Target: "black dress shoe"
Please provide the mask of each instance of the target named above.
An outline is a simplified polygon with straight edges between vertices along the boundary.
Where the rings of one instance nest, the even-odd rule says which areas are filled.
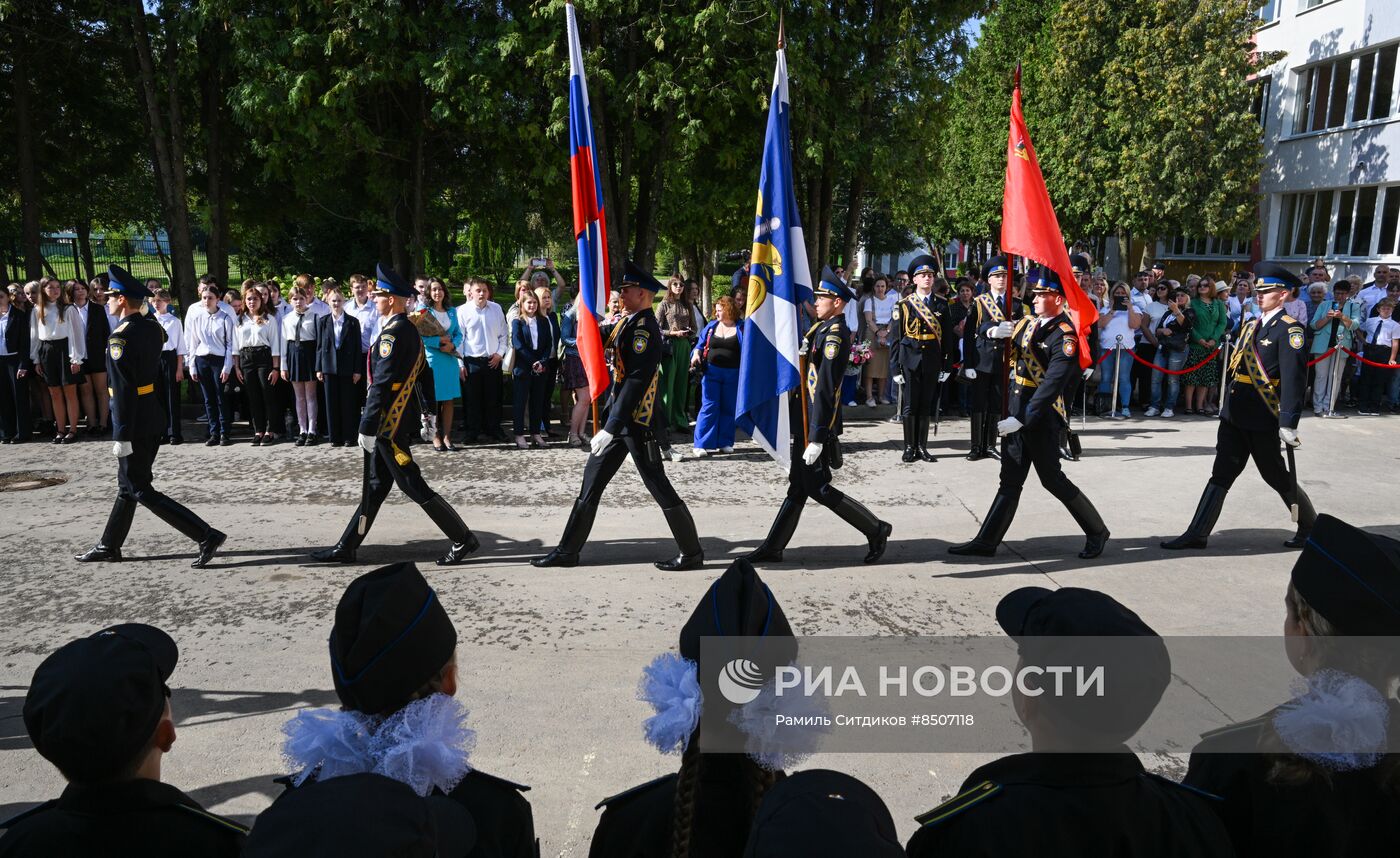
[[[313,433],[306,436],[306,446],[318,446],[321,442],[321,437],[318,435]]]
[[[227,538],[226,534],[220,531],[211,529],[205,539],[199,543],[199,553],[197,557],[191,564],[191,568],[204,568],[213,557],[216,551],[223,545]]]
[[[892,525],[882,521],[876,534],[869,538],[869,549],[863,560],[867,564],[876,562],[882,557],[886,550],[889,537],[892,532]]]
[[[698,552],[694,554],[679,554],[670,560],[656,561],[653,566],[663,571],[687,571],[702,568],[704,561],[704,552]]]
[[[1077,556],[1082,559],[1092,559],[1101,555],[1110,535],[1109,531],[1105,530],[1100,533],[1086,536],[1086,541],[1084,549]]]
[[[906,446],[901,457],[901,461],[905,463],[911,463],[919,460],[919,454],[913,446]]]
[[[479,549],[480,543],[474,533],[466,543],[454,543],[447,554],[435,561],[438,566],[452,566],[462,564],[469,555]]]
[[[230,437],[226,435],[222,435],[219,440],[219,446],[231,446],[233,442],[232,442]]]
[[[530,561],[531,565],[539,568],[554,567],[573,567],[578,565],[580,555],[576,553],[571,554],[562,552],[556,548],[543,557],[534,558]]]
[[[319,562],[332,562],[345,564],[354,563],[356,559],[356,549],[337,545],[332,547],[315,551],[310,555],[313,560]]]
[[[82,554],[74,555],[74,559],[80,562],[121,562],[122,558],[120,548],[110,547],[99,544]]]
[[[295,442],[295,446],[302,447],[306,445],[307,441],[307,436],[304,434],[300,434]]]
[[[768,549],[761,547],[745,555],[742,557],[752,563],[775,563],[782,562],[783,558],[783,549]]]
[[[184,441],[183,437],[179,436],[174,436],[169,443],[172,445],[181,445]]]
[[[345,446],[345,442],[341,441],[334,441],[329,445],[334,448],[341,448]]]
[[[219,443],[219,438],[215,435],[211,435],[206,442],[205,445],[209,447],[217,446]]]

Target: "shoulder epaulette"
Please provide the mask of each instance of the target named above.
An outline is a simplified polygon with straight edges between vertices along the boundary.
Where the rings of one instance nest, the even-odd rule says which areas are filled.
[[[530,791],[531,787],[480,771],[479,769],[473,769],[471,774],[488,782],[503,786],[521,792],[525,792]]]
[[[1257,729],[1272,717],[1271,713],[1251,719],[1223,726],[1200,734],[1202,739],[1208,739],[1247,729]]]
[[[1177,781],[1165,776],[1152,772],[1145,773],[1155,780],[1168,785],[1186,790],[1210,800],[1218,802],[1223,801],[1222,797],[1218,795],[1186,783]]]
[[[172,806],[182,811],[196,816],[210,823],[239,834],[248,834],[249,828],[231,820],[200,808],[178,803]]]
[[[12,827],[16,824],[30,817],[57,807],[57,800],[49,800],[27,810],[21,812],[11,817],[0,822],[0,828],[8,829]]]
[[[986,780],[932,809],[914,818],[922,827],[937,824],[1000,792],[1002,788],[1000,784]]]
[[[1062,322],[1058,324],[1062,331],[1069,333],[1074,333],[1074,327],[1070,323],[1066,322]]]
[[[604,799],[595,806],[595,810],[618,803],[622,800],[633,797],[660,785],[667,781],[678,777],[677,773],[671,773],[639,785]]]
[[[1281,317],[1283,321],[1287,324],[1300,324],[1299,322],[1288,314],[1284,313]]]

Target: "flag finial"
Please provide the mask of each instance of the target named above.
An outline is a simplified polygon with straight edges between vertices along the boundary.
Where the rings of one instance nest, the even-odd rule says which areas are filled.
[[[1014,85],[1019,88],[1021,84],[1022,68],[1021,63],[1018,62],[1015,69],[1014,76]]]
[[[783,10],[780,9],[780,14],[777,44],[777,50],[785,50],[785,32],[784,15]]]

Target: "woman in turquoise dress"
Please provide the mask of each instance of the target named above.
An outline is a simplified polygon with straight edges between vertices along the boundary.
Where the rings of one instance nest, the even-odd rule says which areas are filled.
[[[441,336],[423,336],[422,341],[434,381],[434,392],[437,404],[437,423],[432,446],[438,452],[456,451],[450,440],[455,405],[461,396],[461,381],[462,367],[454,345],[460,338],[460,327],[450,302],[449,293],[443,281],[432,277],[427,290],[427,305],[424,312],[434,318],[446,334]]]

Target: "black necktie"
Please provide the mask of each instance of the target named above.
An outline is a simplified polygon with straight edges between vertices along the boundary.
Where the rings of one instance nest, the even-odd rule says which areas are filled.
[[[306,314],[299,314],[297,322],[295,327],[294,340],[301,341],[301,335],[302,325]]]

